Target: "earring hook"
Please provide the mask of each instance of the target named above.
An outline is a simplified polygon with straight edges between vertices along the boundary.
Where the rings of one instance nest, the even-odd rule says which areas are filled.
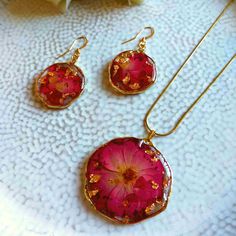
[[[75,62],[78,58],[80,54],[80,50],[86,47],[88,43],[88,38],[87,40],[86,36],[83,35],[79,37],[74,40],[70,47],[67,48],[65,52],[57,56],[56,59],[58,59],[64,56],[71,51],[74,47],[77,42],[78,44],[78,41],[82,39],[84,42],[81,46],[76,49],[74,55],[72,57],[72,63],[76,63]]]
[[[124,44],[125,44],[134,40],[138,38],[137,37],[143,33],[145,29],[146,30],[150,30],[150,34],[145,37],[144,37],[140,40],[146,41],[148,39],[153,37],[155,33],[155,31],[153,27],[148,26],[148,27],[143,28],[142,30],[138,32],[135,36],[130,39],[123,42],[121,43]]]

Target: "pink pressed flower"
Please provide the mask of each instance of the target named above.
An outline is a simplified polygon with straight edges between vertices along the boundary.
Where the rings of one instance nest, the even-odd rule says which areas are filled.
[[[152,146],[139,139],[133,138],[119,138],[111,141],[98,149],[90,158],[87,167],[85,192],[90,201],[99,212],[112,219],[122,223],[135,223],[161,212],[166,207],[171,185],[171,174],[170,169],[167,163],[164,159],[161,153]]]

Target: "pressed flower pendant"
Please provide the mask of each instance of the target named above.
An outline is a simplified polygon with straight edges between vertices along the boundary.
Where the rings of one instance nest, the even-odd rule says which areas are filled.
[[[72,64],[66,63],[57,63],[50,66],[42,72],[40,76],[36,79],[36,91],[40,99],[47,107],[54,108],[65,108],[67,107],[80,96],[84,89],[85,82],[85,78],[83,73],[81,69],[76,66]]]
[[[121,93],[126,94],[137,94],[143,92],[155,83],[156,77],[156,69],[155,62],[147,55],[143,52],[135,51],[126,51],[121,53],[117,56],[115,58],[112,62],[109,68],[109,79],[112,87]]]
[[[73,47],[76,42],[82,39],[84,41],[83,45],[76,49],[73,54],[71,58],[68,62],[60,63],[56,63],[52,65],[47,68],[40,74],[36,80],[35,86],[36,93],[40,99],[46,106],[50,108],[61,109],[68,107],[73,102],[81,95],[84,90],[85,82],[85,77],[82,71],[79,67],[75,65],[80,55],[80,50],[86,46],[88,42],[87,38],[84,36],[80,36],[79,38],[75,39],[71,46],[62,54],[57,57],[58,58],[63,56],[72,50]]]
[[[139,43],[137,50],[131,50],[122,52],[115,57],[109,66],[109,80],[112,87],[117,91],[123,94],[138,94],[143,92],[153,85],[156,80],[156,76],[157,72],[155,63],[153,59],[148,56],[145,52],[146,46],[146,40],[154,35],[154,29],[151,27],[147,27],[143,28],[151,30],[150,35],[142,38]],[[125,43],[132,41],[137,38],[137,37],[142,31],[137,34],[131,39],[124,42]]]
[[[170,167],[160,152],[151,144],[143,139],[131,138],[118,138],[110,141],[95,151],[89,159],[87,166],[86,174],[85,193],[88,199],[95,208],[98,211],[110,219],[125,224],[135,223],[156,215],[165,210],[170,192],[172,179]]]

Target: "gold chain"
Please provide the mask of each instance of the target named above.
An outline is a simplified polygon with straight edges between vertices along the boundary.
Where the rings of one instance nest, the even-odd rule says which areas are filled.
[[[167,132],[163,133],[159,133],[155,131],[156,130],[150,128],[148,121],[148,118],[158,102],[168,89],[175,80],[179,74],[183,69],[188,62],[207,36],[217,23],[224,14],[227,9],[233,1],[234,0],[231,0],[225,7],[219,15],[206,32],[182,64],[169,82],[156,99],[147,112],[144,119],[144,123],[145,127],[149,134],[148,137],[149,141],[153,136],[162,137],[167,136],[173,133],[179,126],[183,121],[186,116],[195,106],[199,101],[207,92],[210,88],[217,80],[223,73],[226,69],[233,61],[235,58],[236,60],[236,55],[235,53],[216,76],[204,90],[200,95],[187,109],[177,121],[172,129],[171,129]]]

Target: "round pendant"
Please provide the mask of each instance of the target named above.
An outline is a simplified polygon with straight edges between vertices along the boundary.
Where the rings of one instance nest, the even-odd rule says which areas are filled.
[[[50,66],[44,70],[36,80],[36,92],[41,100],[47,107],[59,109],[65,108],[67,107],[80,96],[84,89],[85,82],[85,78],[83,73],[81,69],[76,66],[72,64],[62,63],[57,63]]]
[[[121,53],[117,56],[115,58],[112,62],[109,67],[109,79],[112,86],[114,88],[123,94],[136,94],[140,93],[144,91],[154,84],[156,77],[156,69],[155,62],[149,56],[142,52],[134,51],[126,51]]]
[[[110,219],[120,223],[126,224],[135,223],[156,215],[163,211],[167,205],[170,192],[172,179],[170,167],[160,152],[152,145],[141,139],[131,137],[129,138],[118,138],[110,141],[95,151],[89,159],[86,171],[85,193],[87,198],[95,208],[98,211]]]

